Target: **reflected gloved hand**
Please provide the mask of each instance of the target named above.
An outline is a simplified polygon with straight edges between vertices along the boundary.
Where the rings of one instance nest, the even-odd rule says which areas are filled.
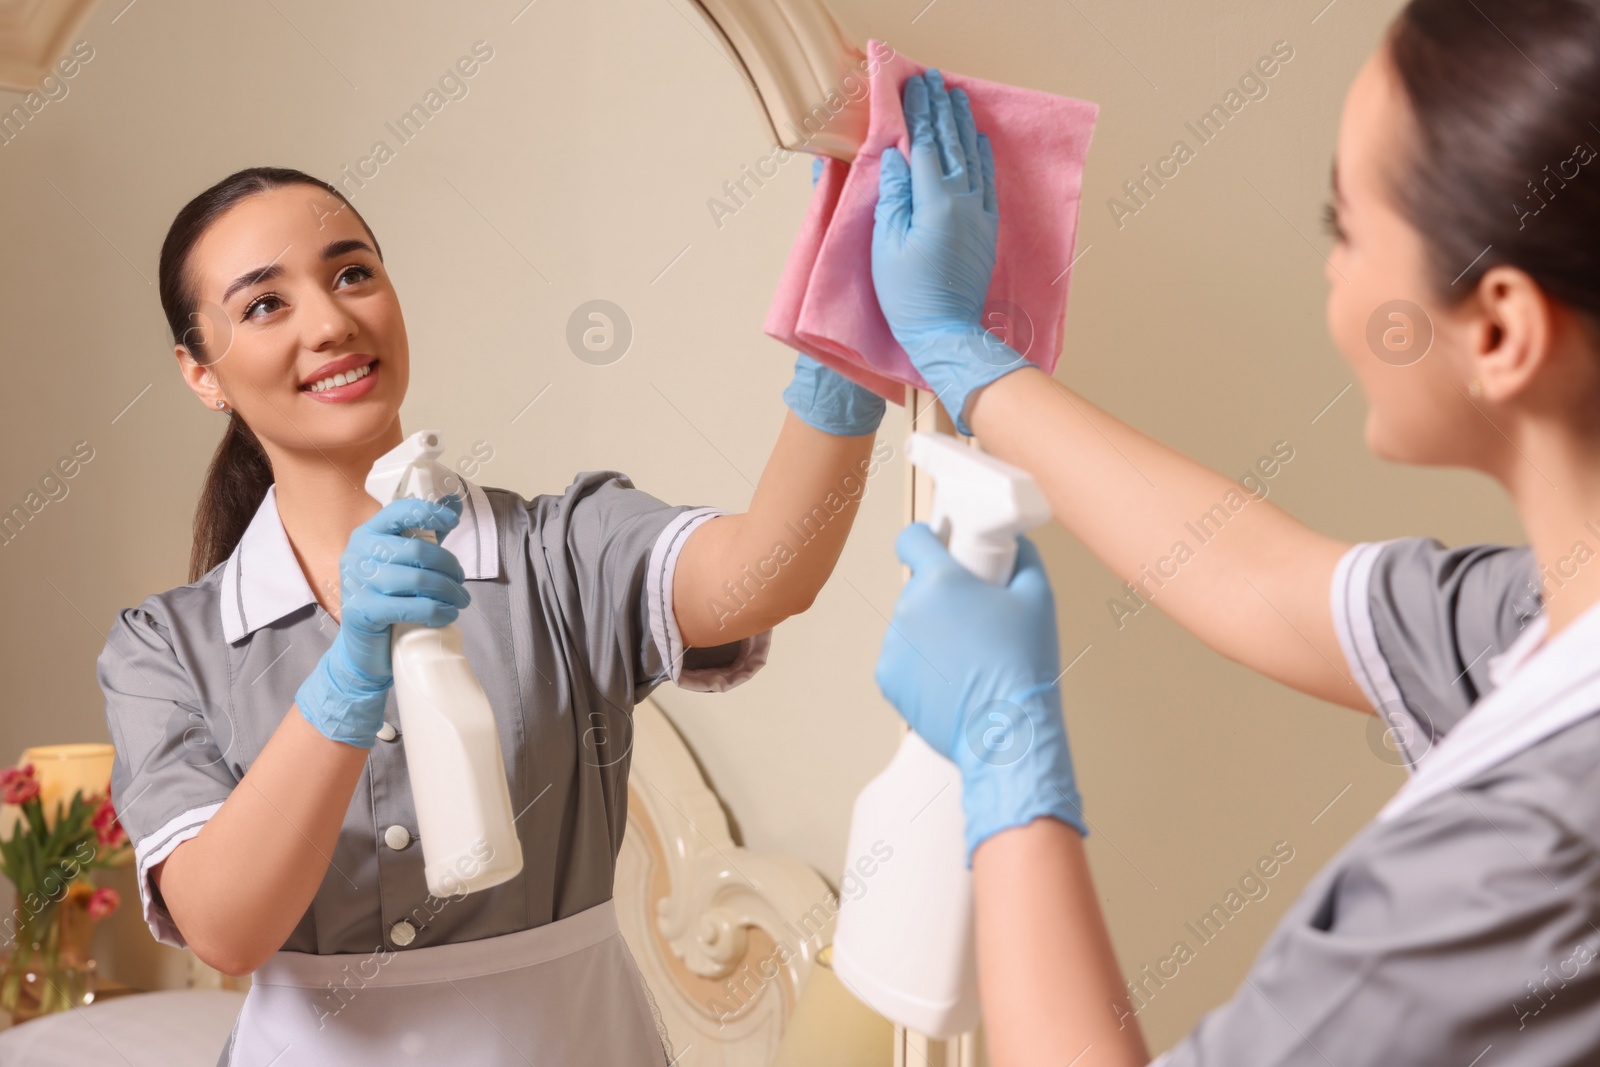
[[[954,560],[925,523],[909,525],[896,541],[897,554],[914,571],[896,604],[875,675],[883,693],[931,747],[955,762],[962,773],[968,867],[977,846],[991,834],[1050,815],[1087,834],[1060,705],[1058,644],[1053,593],[1033,542],[1020,537],[1016,571],[1005,587],[983,581]]]
[[[857,436],[875,433],[887,409],[884,399],[849,380],[804,353],[797,353],[793,380],[783,393],[784,401],[803,421],[824,432],[840,436]]]
[[[883,150],[872,246],[872,276],[878,300],[892,333],[949,412],[961,433],[970,433],[963,416],[970,394],[999,377],[1027,365],[1023,357],[982,327],[982,313],[996,260],[999,219],[993,152],[987,137],[977,132],[967,94],[960,88],[947,92],[940,72],[933,68],[907,79],[902,98],[912,157],[909,164],[893,145]]]
[[[804,353],[798,353],[794,378],[783,394],[784,401],[803,421],[824,432],[841,436],[858,436],[875,432],[886,410],[884,399],[853,382]],[[818,156],[813,162],[812,179],[814,187],[823,167],[824,160]]]
[[[392,501],[353,531],[340,560],[341,625],[334,641],[296,693],[296,703],[304,717],[326,737],[361,748],[371,748],[382,725],[387,694],[393,683],[390,649],[391,625],[400,621],[439,627],[453,621],[471,599],[463,584],[465,572],[452,552],[430,541],[403,535],[402,530],[417,527],[433,530],[441,538],[458,524],[462,507],[460,495],[450,493],[437,504],[415,498]]]

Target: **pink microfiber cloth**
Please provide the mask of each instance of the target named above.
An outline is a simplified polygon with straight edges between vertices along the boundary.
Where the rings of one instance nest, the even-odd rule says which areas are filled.
[[[905,79],[926,69],[874,39],[868,46],[878,71],[870,78],[870,117],[865,140],[852,164],[828,158],[764,325],[765,332],[889,400],[904,402],[904,385],[928,388],[892,334],[877,302],[871,274],[871,249],[882,150],[894,144],[909,161],[910,145],[901,102]],[[944,72],[946,86],[967,91],[977,129],[989,137],[994,156],[1000,221],[996,264],[986,301],[983,325],[1034,364],[1052,373],[1060,355],[1084,164],[1098,111],[1098,104]]]

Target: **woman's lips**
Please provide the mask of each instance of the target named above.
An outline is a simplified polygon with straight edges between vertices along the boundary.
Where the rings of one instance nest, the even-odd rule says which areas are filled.
[[[300,390],[312,399],[327,403],[347,402],[359,398],[372,390],[380,373],[379,361],[375,360],[369,365],[369,370],[363,377],[346,385],[330,388],[322,391]]]

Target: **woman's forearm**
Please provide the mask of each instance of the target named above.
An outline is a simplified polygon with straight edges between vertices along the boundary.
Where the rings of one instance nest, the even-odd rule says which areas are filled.
[[[250,972],[281,947],[303,915],[328,872],[338,834],[369,751],[326,738],[293,706],[230,796],[194,838],[181,844],[153,870],[156,883],[177,927],[201,959],[227,974],[240,975]]]
[[[1076,1067],[1143,1067],[1149,1057],[1104,925],[1079,831],[1054,818],[1047,817],[989,836],[973,853],[977,953],[988,1062],[996,1067],[1031,1067],[1038,1064],[1072,1064]]]
[[[674,612],[686,646],[707,647],[728,643],[763,631],[809,607],[835,567],[875,464],[873,457],[874,435],[840,436],[817,430],[789,411],[746,513],[715,517],[694,532],[679,557],[674,583]]]
[[[1328,601],[1334,567],[1348,545],[1313,531],[1270,502],[1106,413],[1037,369],[1027,368],[1005,375],[977,392],[967,406],[967,420],[987,451],[1032,473],[1050,502],[1055,517],[1133,589],[1124,589],[1125,612],[1114,612],[1119,627],[1148,601],[1223,655],[1302,691],[1346,706],[1370,711],[1357,685],[1347,676]]]

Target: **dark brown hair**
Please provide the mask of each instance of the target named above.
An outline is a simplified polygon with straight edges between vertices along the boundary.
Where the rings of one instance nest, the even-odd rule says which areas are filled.
[[[198,363],[207,364],[195,287],[186,267],[193,248],[212,223],[234,205],[251,196],[293,184],[307,184],[326,191],[348,206],[367,232],[380,259],[382,250],[365,221],[335,186],[293,168],[255,167],[234,172],[195,197],[178,212],[165,237],[159,260],[159,296],[175,344],[183,344]],[[231,411],[224,436],[213,456],[194,518],[189,580],[193,583],[231,555],[274,479],[269,459],[255,435],[236,411]]]
[[[1504,264],[1525,271],[1549,296],[1580,313],[1592,330],[1600,319],[1600,109],[1600,0],[1412,0],[1392,24],[1387,41],[1389,59],[1409,104],[1411,131],[1386,177],[1391,201],[1426,241],[1433,294],[1448,307],[1467,297],[1490,268]]]

